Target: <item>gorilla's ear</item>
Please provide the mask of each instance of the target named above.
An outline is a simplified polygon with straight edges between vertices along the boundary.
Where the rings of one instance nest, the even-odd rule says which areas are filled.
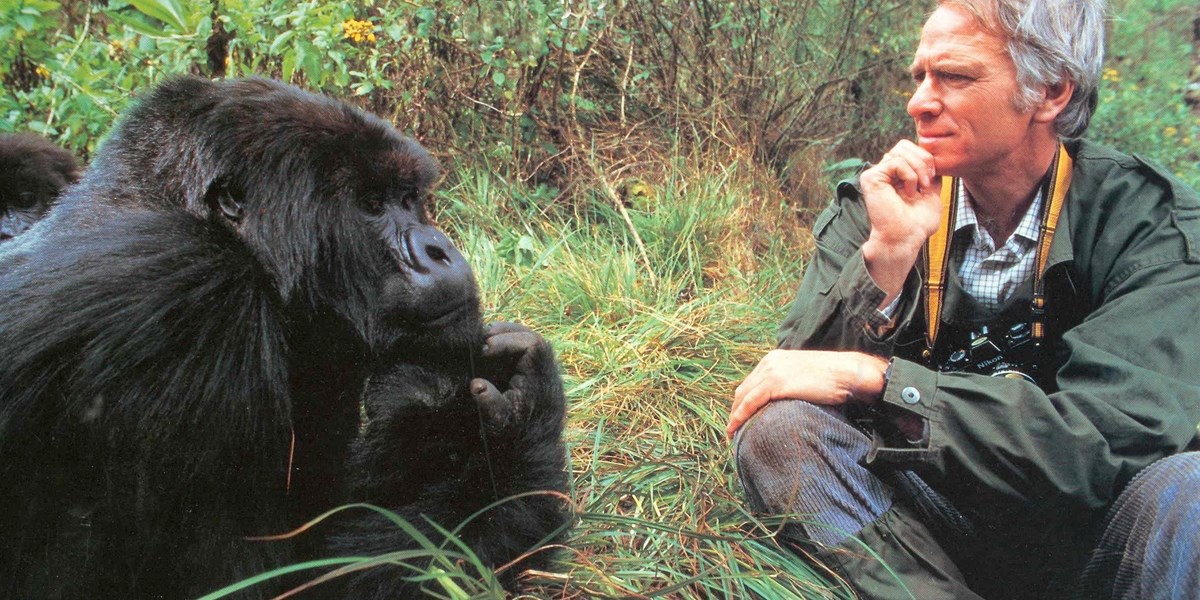
[[[243,196],[239,191],[222,180],[217,180],[211,184],[205,195],[205,204],[213,213],[221,216],[236,226],[241,222],[244,215]]]

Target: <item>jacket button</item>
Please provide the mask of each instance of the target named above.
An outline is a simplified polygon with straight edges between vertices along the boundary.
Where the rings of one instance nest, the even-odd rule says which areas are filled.
[[[920,392],[915,388],[910,386],[904,388],[901,392],[901,397],[904,402],[911,405],[914,405],[920,402],[921,397]]]

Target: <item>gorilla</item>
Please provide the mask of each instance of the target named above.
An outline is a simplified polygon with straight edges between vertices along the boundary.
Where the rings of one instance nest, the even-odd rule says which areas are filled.
[[[487,566],[508,566],[502,577],[550,560],[536,548],[562,535],[570,518],[559,493],[567,487],[562,430],[566,403],[552,348],[537,333],[514,323],[483,324],[473,273],[448,238],[430,223],[428,200],[441,171],[427,151],[382,120],[341,102],[265,79],[213,81],[188,77],[169,80],[145,96],[123,117],[84,175],[34,228],[0,248],[0,528],[0,596],[27,598],[191,598],[277,567],[334,556],[372,556],[419,547],[411,536],[374,511],[348,508],[294,537],[279,536],[340,505],[363,502],[389,509],[441,544],[439,527],[456,533]],[[333,577],[308,591],[337,598],[394,598],[419,593],[411,570],[389,564]],[[308,571],[251,588],[244,597],[269,596],[323,575]]]
[[[2,134],[0,138],[0,244],[15,237],[26,230],[45,215],[51,204],[65,187],[76,182],[80,176],[80,167],[74,155],[44,139],[30,134]]]

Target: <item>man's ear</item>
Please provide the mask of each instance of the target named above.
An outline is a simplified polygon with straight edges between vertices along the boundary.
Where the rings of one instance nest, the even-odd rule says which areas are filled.
[[[1053,122],[1064,109],[1072,97],[1074,90],[1074,83],[1064,77],[1060,82],[1046,87],[1044,99],[1036,105],[1033,116],[1034,121],[1038,122],[1049,123]]]

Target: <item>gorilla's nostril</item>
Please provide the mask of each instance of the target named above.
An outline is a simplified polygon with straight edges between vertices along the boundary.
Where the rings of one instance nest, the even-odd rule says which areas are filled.
[[[440,246],[434,245],[426,245],[426,253],[429,258],[435,262],[439,262],[445,265],[449,265],[452,261],[445,251]]]

